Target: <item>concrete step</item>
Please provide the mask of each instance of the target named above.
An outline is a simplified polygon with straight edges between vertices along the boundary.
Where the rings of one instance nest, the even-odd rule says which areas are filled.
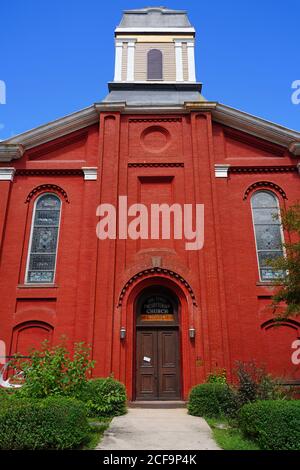
[[[186,406],[186,402],[184,401],[160,401],[162,400],[150,401],[147,400],[143,401],[134,401],[128,402],[128,407],[131,408],[149,408],[156,409],[185,408]]]

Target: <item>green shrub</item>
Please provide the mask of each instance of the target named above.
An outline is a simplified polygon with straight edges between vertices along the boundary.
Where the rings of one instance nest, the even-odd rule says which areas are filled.
[[[246,363],[237,362],[236,374],[238,379],[237,392],[238,408],[242,407],[245,403],[253,402],[259,400],[274,400],[284,398],[286,393],[280,385],[278,381],[269,374],[268,375],[263,367],[258,367],[254,361]]]
[[[10,389],[7,389],[0,387],[0,402],[2,402],[2,400],[6,400],[8,398],[12,395],[13,395],[14,392],[9,390]]]
[[[89,380],[85,385],[81,392],[77,397],[85,403],[87,410],[89,416],[111,417],[121,415],[126,413],[126,390],[124,385],[111,377],[106,378],[101,378]]]
[[[10,389],[2,388],[0,386],[0,409],[6,401],[11,399],[15,397],[18,390],[9,388]]]
[[[15,396],[1,403],[0,414],[0,450],[7,450],[52,449],[68,449],[75,448],[88,441],[88,434],[90,430],[87,420],[85,407],[82,403],[73,399],[52,397],[43,400],[35,399],[17,398]]]
[[[24,371],[25,379],[24,385],[16,392],[19,396],[31,398],[44,398],[55,395],[66,396],[73,396],[78,393],[87,381],[95,362],[90,360],[90,348],[81,343],[75,343],[73,355],[70,353],[63,342],[58,346],[50,347],[46,341],[42,343],[41,350],[32,350],[28,360],[16,360],[12,361],[12,365],[18,369]]]
[[[224,369],[219,369],[209,374],[206,381],[207,383],[211,383],[226,384],[227,382],[227,377],[226,370]]]
[[[244,434],[257,441],[261,449],[278,450],[300,450],[300,401],[296,400],[265,400],[247,404],[242,407],[238,415],[240,427]]]
[[[224,415],[231,416],[235,414],[236,410],[236,397],[234,391],[227,384],[211,383],[205,383],[193,387],[189,396],[188,408],[189,414],[196,416],[217,417]]]

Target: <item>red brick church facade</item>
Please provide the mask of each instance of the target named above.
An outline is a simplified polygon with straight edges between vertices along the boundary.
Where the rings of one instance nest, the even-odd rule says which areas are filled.
[[[231,379],[236,360],[264,363],[268,371],[289,381],[300,382],[300,366],[292,363],[292,344],[300,335],[300,319],[286,320],[279,328],[274,325],[272,309],[268,309],[273,291],[272,280],[276,274],[265,263],[266,256],[280,254],[279,237],[290,238],[269,215],[280,206],[286,207],[300,199],[300,134],[221,104],[207,101],[201,96],[201,84],[196,82],[194,64],[194,31],[185,13],[158,8],[124,11],[122,22],[116,30],[116,64],[114,81],[109,84],[110,93],[104,100],[85,109],[5,141],[0,146],[0,339],[6,342],[7,353],[24,353],[47,337],[53,345],[65,334],[70,343],[81,341],[90,342],[95,363],[94,376],[106,376],[112,374],[126,384],[129,399],[185,399],[192,385],[205,381],[208,373],[224,367]],[[97,239],[96,228],[99,218],[95,212],[101,202],[117,206],[119,196],[128,196],[128,204],[205,204],[204,248],[197,251],[186,250],[184,239]]]

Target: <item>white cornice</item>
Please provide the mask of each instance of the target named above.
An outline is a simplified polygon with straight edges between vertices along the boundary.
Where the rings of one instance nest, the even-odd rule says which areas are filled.
[[[184,107],[179,105],[169,106],[139,106],[133,105],[131,106],[126,104],[126,102],[103,102],[95,105],[96,110],[100,113],[101,112],[119,112],[122,114],[149,114],[154,113],[158,114],[175,113],[181,113],[185,112]]]
[[[3,167],[1,168],[0,169],[0,181],[13,181],[16,169],[12,167]]]
[[[288,148],[294,155],[298,155],[300,143],[300,133],[289,129],[271,122],[221,104],[217,104],[216,109],[212,112],[213,120],[225,125],[242,131],[268,141]]]
[[[95,106],[96,111],[100,114],[100,112],[105,112],[109,111],[114,112],[122,112],[124,111],[126,106],[126,102],[121,101],[119,102],[104,102],[96,103]]]
[[[186,109],[189,111],[195,111],[199,112],[204,111],[211,111],[215,110],[218,103],[217,102],[213,102],[202,100],[204,101],[192,102],[185,102],[184,105],[185,109]]]
[[[94,105],[71,114],[59,119],[33,129],[1,142],[1,146],[5,146],[13,144],[22,144],[25,150],[55,139],[95,123],[98,121],[99,117]]]
[[[90,181],[94,181],[97,180],[97,172],[98,168],[96,167],[82,167],[82,170],[84,174],[84,180]]]
[[[21,158],[24,152],[24,148],[22,145],[18,144],[5,143],[5,141],[4,141],[0,143],[0,162],[9,162],[13,160]]]
[[[153,27],[119,27],[115,29],[115,34],[122,33],[136,33],[134,32],[141,33],[171,33],[169,34],[176,33],[189,33],[194,34],[196,30],[192,27],[163,27],[159,28]]]
[[[99,113],[102,112],[119,112],[123,114],[164,114],[171,113],[178,114],[176,113],[187,114],[193,111],[199,111],[197,112],[210,111],[215,109],[217,103],[213,102],[204,101],[194,102],[187,102],[182,105],[179,104],[171,105],[127,105],[126,102],[121,101],[119,102],[102,102],[94,105],[96,109]]]
[[[230,169],[230,164],[215,164],[215,177],[220,178],[226,178],[228,177],[229,167]]]
[[[289,147],[289,151],[295,155],[296,156],[300,156],[300,143],[299,141],[297,142],[292,142]]]

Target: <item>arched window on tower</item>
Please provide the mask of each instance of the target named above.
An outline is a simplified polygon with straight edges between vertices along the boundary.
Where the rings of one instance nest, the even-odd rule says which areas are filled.
[[[163,60],[162,53],[160,50],[156,49],[150,49],[147,55],[147,79],[150,80],[162,80],[163,78]]]
[[[273,280],[283,276],[282,271],[276,270],[269,265],[269,260],[273,260],[279,257],[283,256],[283,234],[280,219],[279,203],[277,198],[271,191],[258,191],[253,194],[251,201],[252,213],[256,246],[257,255],[260,277],[261,281]]]
[[[34,209],[31,231],[27,264],[26,275],[26,283],[54,283],[56,260],[60,220],[61,208],[61,202],[58,196],[52,193],[42,194],[36,201]]]

